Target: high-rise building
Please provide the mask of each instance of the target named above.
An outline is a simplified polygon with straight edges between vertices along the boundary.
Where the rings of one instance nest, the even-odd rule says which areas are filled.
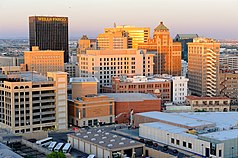
[[[170,36],[170,33],[168,28],[161,21],[160,25],[155,28],[154,31],[153,39],[149,39],[147,42],[141,43],[138,44],[138,48],[141,49],[145,49],[150,53],[155,54],[154,59],[154,74],[167,74],[176,76],[180,76],[181,74],[181,43],[177,42],[173,42],[173,40]]]
[[[194,37],[195,38],[198,38],[198,35],[196,34],[177,34],[175,38],[175,41],[180,42],[181,42],[182,46],[182,60],[186,60],[184,61],[188,62],[188,47],[187,43],[189,42],[193,42]]]
[[[30,50],[32,50],[32,46],[38,46],[42,50],[63,50],[64,52],[64,62],[68,62],[69,60],[69,56],[68,35],[68,17],[64,17],[44,16],[30,16],[29,19],[29,34],[30,46]]]
[[[97,77],[100,83],[99,83],[101,88],[104,85],[111,85],[111,82],[112,76],[116,76],[128,74],[135,75],[141,75],[148,76],[153,75],[153,54],[147,54],[145,50],[127,49],[116,49],[112,50],[106,49],[104,50],[88,50],[87,49],[86,54],[80,54],[78,55],[79,67],[79,76],[82,77]]]
[[[128,39],[132,39],[128,37],[128,33],[127,33],[123,31],[119,32],[109,32],[101,34],[98,35],[97,40],[97,48],[100,49],[127,49],[128,47]]]
[[[10,130],[14,133],[27,133],[44,130],[51,129],[65,130],[68,126],[67,101],[67,73],[63,72],[52,72],[47,74],[47,77],[33,72],[22,72],[5,76],[4,79],[1,73],[0,86],[0,125],[2,128],[6,128]]]
[[[128,37],[127,47],[129,48],[133,48],[137,49],[138,47],[138,43],[142,43],[147,42],[150,37],[150,28],[146,27],[139,27],[124,25],[122,26],[116,26],[113,28],[106,28],[104,29],[104,33],[117,32],[123,33],[127,33]]]
[[[80,39],[79,41],[78,39],[77,50],[79,54],[85,54],[86,50],[91,48],[91,44],[90,39],[87,39],[89,38],[85,35],[83,35]]]
[[[219,65],[220,47],[220,43],[214,40],[215,39],[201,38],[195,38],[192,42],[188,43],[188,68],[189,88],[190,90],[193,95],[204,96],[216,96],[218,93],[219,83],[218,85],[219,75]]]
[[[34,47],[33,46],[32,51],[28,51],[24,52],[24,62],[27,71],[36,71],[44,75],[48,74],[47,73],[47,72],[64,71],[64,51],[60,51],[54,50],[56,51],[50,50],[39,50],[39,48],[38,47]]]

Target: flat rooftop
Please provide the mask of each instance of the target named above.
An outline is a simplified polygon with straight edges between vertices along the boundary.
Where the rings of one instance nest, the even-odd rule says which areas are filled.
[[[160,99],[155,96],[151,94],[139,93],[100,93],[100,95],[108,96],[110,98],[114,98],[115,102],[131,102],[138,101],[136,102],[147,100],[158,100]]]
[[[135,146],[136,147],[142,147],[144,144],[141,143],[128,138],[123,137],[109,132],[109,131],[102,129],[91,129],[87,131],[82,131],[78,133],[73,134],[69,134],[69,135],[73,135],[81,139],[105,148],[112,150],[118,150],[124,148],[130,148]]]
[[[21,73],[16,73],[9,75],[8,74],[8,78],[17,78],[23,80],[23,82],[29,82],[27,81],[32,82],[44,82],[48,81],[47,77],[40,74],[36,72],[19,72]]]
[[[140,124],[140,128],[142,126],[153,128],[159,129],[170,132],[171,133],[185,135],[190,137],[197,138],[197,136],[195,135],[189,134],[185,132],[189,130],[188,129],[180,127],[167,124],[158,122],[154,122],[152,123],[146,123]]]
[[[99,82],[97,78],[95,77],[73,77],[75,78],[70,78],[70,83],[74,83],[87,82]]]
[[[235,129],[231,130],[227,130],[214,132],[200,135],[201,137],[205,137],[211,139],[215,139],[221,141],[233,139],[238,139],[238,129]]]
[[[147,117],[160,120],[173,123],[174,124],[182,125],[184,126],[195,127],[193,128],[200,126],[209,126],[214,124],[213,122],[201,120],[193,118],[191,118],[181,115],[178,113],[168,113],[153,111],[151,112],[137,113],[136,115],[144,116]]]
[[[166,113],[154,111],[152,112],[137,113],[136,115],[139,115],[147,117],[174,123],[179,124],[191,126],[197,126],[201,125],[202,126],[212,124],[214,124],[217,128],[222,129],[230,129],[230,127],[237,126],[238,124],[238,113],[236,112],[197,112],[177,113]]]

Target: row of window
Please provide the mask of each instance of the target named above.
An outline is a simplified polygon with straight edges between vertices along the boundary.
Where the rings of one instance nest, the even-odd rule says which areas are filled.
[[[192,149],[192,143],[188,143],[184,141],[182,141],[182,146],[184,147],[188,147],[186,148]],[[176,145],[180,145],[180,140],[176,139],[176,142],[174,138],[171,138],[171,143]]]

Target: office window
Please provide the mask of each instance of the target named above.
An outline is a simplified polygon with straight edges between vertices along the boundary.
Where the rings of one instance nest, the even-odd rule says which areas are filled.
[[[174,144],[174,140],[175,142],[174,138],[171,138],[171,143]]]
[[[192,144],[190,143],[188,143],[188,148],[192,149]]]
[[[85,118],[86,116],[86,109],[84,107],[82,113],[83,116],[81,117]]]
[[[187,142],[183,141],[183,147],[186,147],[186,143]]]
[[[112,105],[110,105],[110,114],[111,116],[113,112]]]
[[[219,150],[219,157],[222,157],[222,150]]]
[[[178,140],[176,140],[176,144],[179,145],[180,145],[180,141]]]

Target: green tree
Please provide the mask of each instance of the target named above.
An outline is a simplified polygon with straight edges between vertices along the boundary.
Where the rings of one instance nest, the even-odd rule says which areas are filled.
[[[52,153],[47,155],[47,158],[65,158],[67,157],[63,154],[65,153],[59,152],[52,152]]]

